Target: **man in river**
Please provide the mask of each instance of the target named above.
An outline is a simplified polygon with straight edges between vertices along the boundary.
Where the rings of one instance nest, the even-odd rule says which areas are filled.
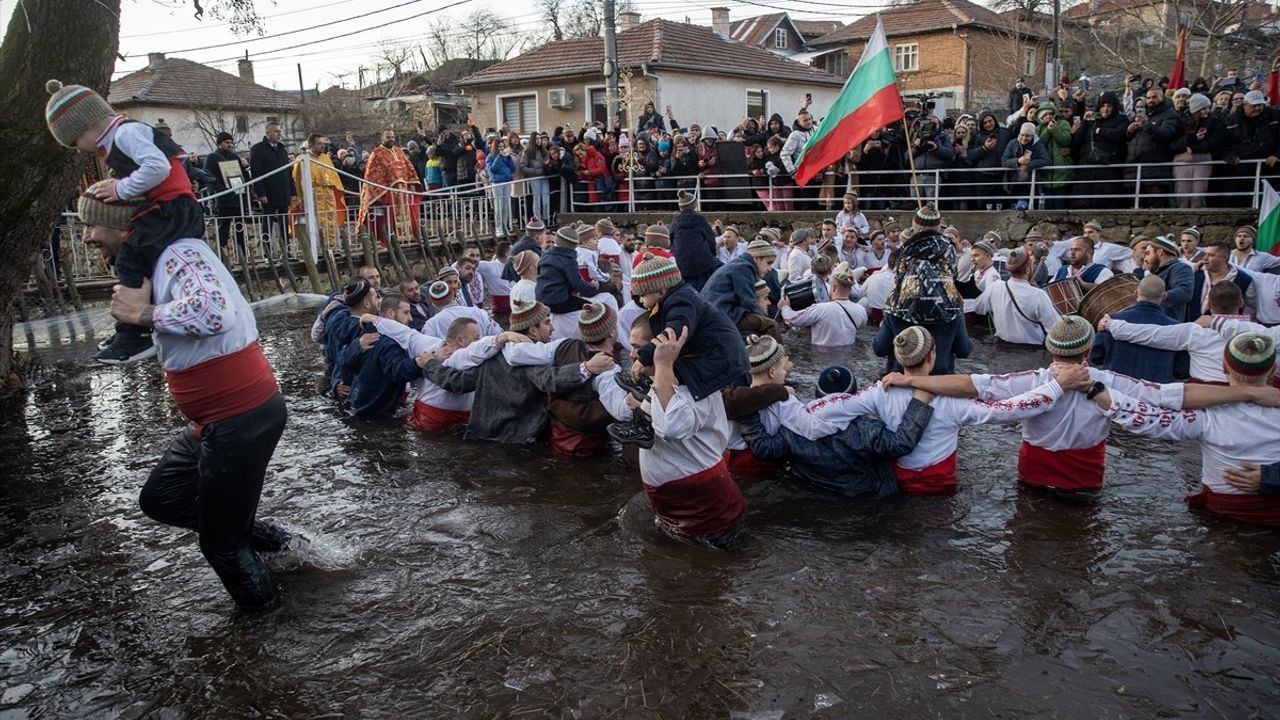
[[[115,286],[109,311],[116,319],[150,328],[174,403],[188,421],[150,474],[138,500],[144,513],[158,522],[198,532],[201,551],[239,607],[250,610],[269,610],[280,603],[268,571],[257,552],[279,552],[289,547],[289,534],[255,518],[266,469],[286,424],[286,408],[271,367],[259,345],[255,318],[232,276],[212,250],[199,238],[178,239],[162,251],[141,288]],[[126,203],[103,203],[97,199],[98,183],[80,197],[78,211],[85,224],[85,240],[113,257],[124,244],[136,206]]]

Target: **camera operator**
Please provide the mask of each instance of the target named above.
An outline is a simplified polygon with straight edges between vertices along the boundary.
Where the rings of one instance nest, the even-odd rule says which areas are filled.
[[[947,177],[943,171],[951,167],[955,156],[950,139],[941,129],[941,125],[938,119],[928,114],[922,114],[912,123],[912,149],[915,169],[919,173],[930,171],[941,173],[940,183],[927,182],[931,179],[928,175],[922,176],[921,193],[929,196],[937,186],[946,183]]]
[[[907,165],[905,154],[905,136],[896,124],[877,131],[863,144],[861,160],[857,167],[863,173],[860,177],[861,192],[860,197],[861,204],[868,209],[882,210],[889,207],[891,199],[907,196],[906,189],[903,183],[908,179],[903,172]]]

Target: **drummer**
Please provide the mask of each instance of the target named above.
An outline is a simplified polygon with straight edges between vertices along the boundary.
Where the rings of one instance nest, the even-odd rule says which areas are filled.
[[[1103,283],[1113,277],[1113,272],[1106,266],[1094,262],[1095,246],[1093,240],[1085,236],[1077,236],[1070,239],[1066,265],[1061,266],[1053,277],[1053,283],[1073,278],[1079,283],[1082,291],[1086,293],[1096,285]]]

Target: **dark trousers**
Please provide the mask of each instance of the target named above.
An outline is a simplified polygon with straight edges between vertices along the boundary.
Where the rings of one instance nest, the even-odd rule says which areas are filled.
[[[241,250],[246,250],[245,241],[245,218],[241,215],[242,210],[238,205],[233,207],[217,207],[216,235],[219,246],[225,250],[230,240],[230,235],[234,232],[237,245]]]
[[[176,240],[188,238],[202,238],[204,234],[204,216],[200,204],[191,198],[182,197],[162,203],[154,203],[144,206],[133,215],[131,232],[115,256],[114,265],[119,283],[130,288],[140,288],[144,279],[149,279],[161,253]],[[138,326],[117,323],[115,331],[143,333],[145,329]]]
[[[286,219],[288,210],[287,206],[276,207],[272,206],[267,206],[262,208],[263,218],[261,226],[263,234],[262,246],[266,257],[276,256],[273,248],[279,247],[282,257],[288,253],[286,249],[288,240]],[[271,238],[273,233],[277,239],[273,242]]]
[[[269,402],[238,416],[206,425],[198,439],[190,426],[181,432],[152,471],[138,499],[144,514],[158,522],[198,532],[201,551],[238,606],[254,609],[270,608],[275,604],[275,592],[268,570],[255,552],[282,550],[289,537],[276,527],[254,520],[267,468],[286,423],[286,411],[284,397],[277,393]]]

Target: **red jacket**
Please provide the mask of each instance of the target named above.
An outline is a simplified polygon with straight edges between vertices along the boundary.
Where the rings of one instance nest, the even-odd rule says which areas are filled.
[[[588,146],[586,155],[579,167],[578,172],[579,178],[583,180],[593,180],[604,177],[608,174],[607,164],[604,157],[597,149],[592,146]]]

